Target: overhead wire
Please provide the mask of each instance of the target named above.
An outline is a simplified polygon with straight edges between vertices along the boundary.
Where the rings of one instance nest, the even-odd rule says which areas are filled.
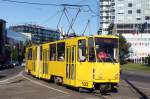
[[[68,7],[69,8],[70,7],[74,8],[72,7],[77,8],[82,8],[83,11],[88,12],[88,11],[96,15],[99,15],[94,11],[92,9],[89,5],[83,4],[59,4],[49,3],[45,3],[31,2],[22,1],[10,0],[0,0],[1,1],[15,3],[24,4],[35,5],[48,6],[55,6]],[[89,9],[87,10],[83,9],[83,7],[87,7]]]
[[[84,30],[82,34],[82,36],[84,36],[84,32],[85,33],[90,22],[90,21],[89,19]]]
[[[58,11],[51,16],[50,16],[45,20],[42,22],[42,24],[48,22],[48,21],[53,19],[55,17],[60,13],[62,12],[62,10],[58,10]]]
[[[64,13],[66,17],[69,24],[69,28],[72,23],[72,21],[73,19],[70,21],[70,20],[67,14],[66,11],[68,11],[66,10],[66,7],[64,11]],[[73,28],[71,28],[74,33],[75,31]],[[68,31],[67,31],[67,34],[68,34]],[[69,30],[69,29],[68,29]]]
[[[57,25],[57,29],[59,30],[59,25],[63,16],[65,8],[62,10],[62,13],[60,17]]]
[[[57,4],[49,3],[45,3],[31,2],[22,1],[10,0],[0,0],[2,1],[16,3],[20,3],[24,4],[37,5],[50,6],[66,6],[77,7],[88,6],[86,5],[80,5],[66,4]]]
[[[72,21],[69,27],[67,34],[69,33],[70,29],[72,29],[73,26],[76,20],[78,15],[79,15],[80,11],[80,8],[79,8],[74,18],[72,18]],[[75,31],[74,32],[75,34]]]
[[[63,16],[64,13],[70,25],[67,33],[68,34],[71,28],[73,31],[74,32],[75,32],[73,28],[72,28],[74,24],[79,13],[79,12],[83,11],[81,12],[91,12],[93,14],[92,17],[96,17],[99,16],[91,7],[90,5],[82,4],[59,4],[49,3],[45,3],[31,2],[22,1],[10,0],[0,0],[1,1],[14,3],[23,4],[35,5],[46,6],[52,6],[65,7],[66,10],[66,8],[73,9],[80,9],[80,11],[78,11],[74,19],[72,18],[71,22],[70,19],[69,20],[68,16],[66,12],[67,10],[63,12],[62,13],[62,14],[58,22],[57,27],[58,29],[58,25],[59,25],[61,20]],[[57,14],[60,12],[56,13]]]

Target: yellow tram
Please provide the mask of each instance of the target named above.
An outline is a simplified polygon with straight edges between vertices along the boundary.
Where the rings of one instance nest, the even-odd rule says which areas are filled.
[[[106,35],[108,36],[89,36],[79,37],[69,38],[39,45],[34,45],[30,47],[26,48],[26,64],[25,71],[30,74],[35,76],[36,77],[51,80],[53,80],[55,83],[62,84],[78,88],[95,89],[102,90],[103,86],[110,86],[110,88],[114,88],[119,83],[120,75],[119,55],[118,38],[119,37],[114,36],[110,36]]]

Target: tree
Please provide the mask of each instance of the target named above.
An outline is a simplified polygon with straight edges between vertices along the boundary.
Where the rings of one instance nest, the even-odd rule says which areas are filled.
[[[121,64],[125,64],[126,63],[129,56],[130,51],[129,48],[131,47],[131,43],[127,42],[127,41],[120,33],[119,38],[119,51],[120,49],[119,53],[120,61]]]
[[[146,57],[145,62],[146,64],[150,65],[150,54]]]
[[[11,55],[12,53],[12,60],[18,60],[19,52],[17,48],[15,46],[12,50]]]

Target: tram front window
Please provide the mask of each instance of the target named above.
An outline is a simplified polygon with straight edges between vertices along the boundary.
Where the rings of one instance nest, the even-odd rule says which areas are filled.
[[[114,38],[97,38],[99,37],[95,38],[95,43],[96,51],[97,61],[100,62],[117,62],[118,60],[117,56],[118,58],[118,40]]]

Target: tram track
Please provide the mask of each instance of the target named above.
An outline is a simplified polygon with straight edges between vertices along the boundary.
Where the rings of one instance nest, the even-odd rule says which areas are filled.
[[[141,88],[135,86],[131,81],[126,78],[123,79],[128,83],[126,84],[130,85],[128,86],[132,88],[131,91],[133,89],[136,93],[137,94],[141,97],[138,98],[143,99],[149,99],[149,97],[145,94],[146,93],[142,91]]]
[[[73,93],[83,96],[82,95],[88,96],[86,95],[89,95],[94,97],[96,97],[91,99],[117,99],[115,98],[119,99],[139,99],[137,98],[143,99],[149,99],[149,98],[145,93],[150,90],[148,90],[144,88],[141,91],[141,87],[140,90],[138,86],[138,88],[130,81],[126,78],[127,79],[123,79],[125,83],[123,84],[121,81],[120,87],[123,87],[119,89],[126,91],[125,89],[127,89],[131,91],[128,93],[129,95],[117,93],[113,94],[112,93],[104,95],[103,95],[99,93],[88,93],[90,92],[81,93],[81,94],[74,91],[69,90],[64,88],[58,89],[60,88],[52,84],[48,84],[47,82],[42,83],[44,82],[42,80],[40,81],[33,79],[24,73],[24,71],[22,71],[20,72],[18,74],[4,80],[1,80],[0,82],[0,86],[5,85],[3,84],[7,85],[12,84],[19,83],[25,80],[28,81],[29,81],[34,84],[38,86],[44,87],[49,89],[52,90],[62,93],[63,95],[56,97],[52,97],[52,99],[65,99],[73,96]],[[135,98],[133,98],[131,94],[130,93],[131,92],[137,97]],[[95,98],[98,97],[100,98]],[[83,98],[86,99],[88,98]],[[19,79],[16,79],[17,78]],[[21,80],[22,79],[24,80]]]

